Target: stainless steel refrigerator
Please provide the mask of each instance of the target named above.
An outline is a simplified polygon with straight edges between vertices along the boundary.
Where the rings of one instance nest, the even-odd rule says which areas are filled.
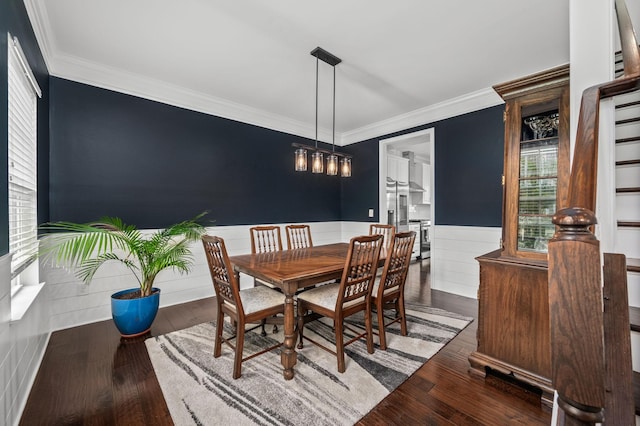
[[[387,177],[386,187],[387,205],[387,224],[395,225],[397,233],[408,230],[408,214],[409,192],[409,183],[399,182]]]

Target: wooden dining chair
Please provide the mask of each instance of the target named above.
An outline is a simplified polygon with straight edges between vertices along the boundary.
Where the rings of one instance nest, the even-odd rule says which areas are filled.
[[[283,250],[280,227],[278,226],[257,226],[250,228],[251,248],[251,254],[264,253],[268,253]],[[261,284],[272,288],[276,288],[272,285],[262,280],[254,279],[254,284]]]
[[[303,340],[305,339],[329,352],[337,356],[338,371],[342,373],[346,370],[344,351],[344,347],[364,337],[366,338],[368,352],[373,353],[374,349],[372,333],[371,306],[371,295],[383,240],[381,235],[355,237],[351,239],[345,265],[340,283],[327,284],[301,293],[297,296],[299,349],[303,349]],[[333,320],[336,344],[335,351],[303,335],[304,324],[309,321],[309,311],[319,317],[323,316]],[[357,330],[345,324],[344,319],[360,311],[364,312],[365,322],[365,331]],[[356,335],[345,343],[343,333],[346,328]]]
[[[289,250],[313,247],[313,243],[311,235],[311,230],[309,225],[303,224],[301,225],[289,225],[285,226],[287,238],[287,249]],[[306,291],[311,288],[326,284],[325,282],[321,283],[318,283],[310,287],[300,289],[299,292]],[[329,282],[338,282],[338,280],[333,280]]]
[[[372,292],[371,303],[377,314],[378,324],[378,332],[380,343],[380,349],[386,350],[386,339],[385,328],[394,323],[399,322],[402,336],[407,336],[407,330],[404,300],[404,289],[411,257],[412,249],[417,234],[413,231],[395,234],[388,249],[382,274],[380,280],[376,280]],[[384,316],[384,310],[391,307],[395,308],[395,316]],[[385,320],[392,320],[386,324]]]
[[[389,247],[392,239],[396,231],[395,227],[394,225],[380,224],[370,224],[369,235],[383,235],[384,240],[382,245],[385,247]]]
[[[245,333],[260,326],[260,324],[245,331],[246,324],[258,322],[262,323],[265,319],[284,312],[284,297],[282,293],[263,286],[253,287],[240,291],[238,280],[233,272],[223,238],[205,235],[202,239],[216,295],[217,311],[216,333],[214,348],[214,358],[221,357],[222,340],[233,349],[235,353],[233,373],[233,379],[241,377],[241,367],[243,362],[279,347],[281,343],[264,349],[247,357],[243,357],[244,339]],[[224,314],[229,316],[232,324],[235,324],[235,336],[223,337]],[[235,338],[235,346],[231,341]]]
[[[276,251],[281,251],[283,248],[280,227],[278,226],[257,226],[250,228],[251,242],[251,250],[252,254],[260,253],[264,253]]]
[[[256,226],[250,228],[251,248],[251,254],[264,253],[268,253],[278,251],[282,251],[283,248],[280,227],[275,225],[268,225],[264,226]],[[268,323],[273,324],[273,333],[277,333],[278,329],[278,325],[284,324],[282,318],[271,318],[265,322]],[[278,291],[277,287],[273,286],[272,284],[254,277],[254,286],[259,285],[265,286]],[[263,322],[262,329],[262,335],[265,337],[266,333]]]
[[[313,247],[313,244],[311,234],[311,230],[309,225],[304,224],[302,225],[288,225],[285,227],[286,231],[287,241],[287,246],[288,250],[296,249],[301,248]]]
[[[389,247],[395,234],[396,230],[394,225],[384,224],[371,224],[369,230],[369,235],[383,235],[383,251],[386,251]],[[379,268],[376,274],[378,278],[381,276],[381,271]]]

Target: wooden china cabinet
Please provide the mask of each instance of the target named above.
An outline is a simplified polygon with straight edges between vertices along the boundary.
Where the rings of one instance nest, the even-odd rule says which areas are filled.
[[[503,192],[503,224],[501,248],[477,258],[480,268],[480,281],[478,293],[478,348],[469,358],[472,373],[485,377],[491,370],[501,373],[538,388],[542,391],[542,403],[552,405],[551,362],[547,273],[547,243],[556,231],[550,217],[565,204],[569,174],[569,66],[567,65],[493,87],[505,101],[505,142]]]

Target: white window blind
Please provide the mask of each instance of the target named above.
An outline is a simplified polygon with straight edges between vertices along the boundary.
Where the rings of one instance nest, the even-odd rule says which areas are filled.
[[[9,242],[9,251],[13,254],[11,268],[13,277],[30,263],[37,251],[38,246],[37,235],[37,97],[41,96],[41,92],[31,71],[17,39],[8,34],[8,141],[8,166]]]

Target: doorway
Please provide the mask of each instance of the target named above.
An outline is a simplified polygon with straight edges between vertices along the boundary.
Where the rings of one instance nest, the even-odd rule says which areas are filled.
[[[417,236],[432,237],[435,220],[435,183],[434,174],[435,152],[435,128],[427,129],[380,140],[379,147],[379,222],[386,223],[396,214],[388,209],[391,204],[388,199],[391,194],[388,191],[389,184],[396,180],[398,171],[404,169],[393,160],[401,162],[409,170],[408,177],[410,191],[409,195],[408,218],[409,222],[407,229],[413,224],[415,227],[419,222],[422,226],[422,232]],[[418,255],[418,257],[431,257],[432,244],[429,244],[429,251],[423,256]],[[419,250],[424,250],[423,244]],[[399,232],[406,229],[398,229]]]

